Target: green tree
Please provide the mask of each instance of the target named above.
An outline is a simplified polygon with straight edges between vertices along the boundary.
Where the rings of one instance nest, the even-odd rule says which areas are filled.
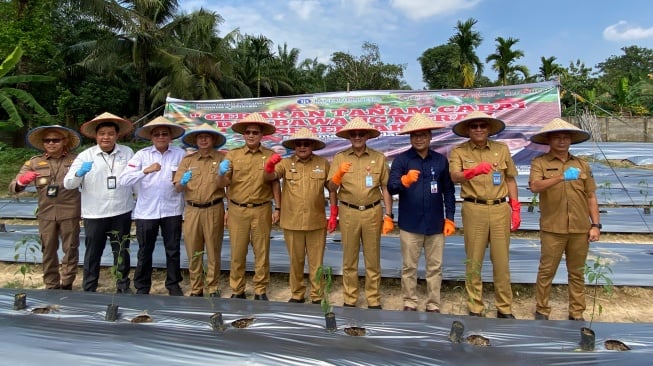
[[[402,88],[402,81],[405,65],[386,64],[382,62],[378,46],[374,43],[364,42],[362,46],[363,54],[359,57],[343,52],[336,52],[332,54],[328,72],[326,76],[327,85],[327,89],[331,91],[354,90],[379,90],[398,89]]]
[[[477,24],[478,20],[470,18],[464,22],[458,21],[455,29],[458,32],[449,38],[449,42],[458,46],[459,53],[455,59],[452,59],[453,64],[458,68],[458,78],[459,82],[458,87],[469,88],[475,86],[475,79],[481,77],[484,65],[476,54],[475,50],[481,43],[483,39],[479,32],[472,30],[473,26]]]
[[[496,49],[496,53],[491,54],[486,58],[486,62],[492,62],[492,69],[496,71],[498,76],[498,81],[500,85],[507,85],[516,84],[523,81],[529,77],[529,71],[527,67],[523,65],[516,65],[515,62],[524,56],[524,52],[521,50],[516,50],[512,47],[519,42],[519,39],[515,39],[510,37],[506,39],[502,37],[498,37],[494,40],[497,42]],[[521,78],[517,75],[522,74]]]
[[[426,49],[418,59],[421,66],[422,74],[422,79],[427,85],[429,89],[441,89],[454,88],[460,86],[457,82],[458,76],[458,68],[450,61],[455,59],[459,54],[459,50],[456,44],[451,43]]]
[[[541,64],[538,70],[538,74],[535,75],[538,80],[543,81],[548,81],[553,80],[560,77],[564,75],[565,71],[566,71],[563,66],[555,62],[557,58],[553,56],[546,58],[543,55],[540,60],[541,60]]]
[[[326,74],[329,67],[325,64],[318,62],[317,58],[311,59],[307,58],[299,64],[299,78],[297,82],[296,89],[298,93],[327,92],[326,83]]]

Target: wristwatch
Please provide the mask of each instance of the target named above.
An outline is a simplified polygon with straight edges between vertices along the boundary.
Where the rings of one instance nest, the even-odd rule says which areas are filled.
[[[394,214],[392,213],[385,213],[385,216],[387,216],[391,218],[392,219],[394,219]]]
[[[592,222],[591,227],[595,227],[599,229],[600,231],[602,228],[602,224],[598,223],[599,224],[593,223]]]

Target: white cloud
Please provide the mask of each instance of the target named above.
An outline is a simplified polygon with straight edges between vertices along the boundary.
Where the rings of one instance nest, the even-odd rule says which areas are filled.
[[[622,20],[615,24],[607,27],[603,32],[603,36],[606,40],[611,41],[632,41],[644,39],[653,37],[653,27],[649,28],[642,28],[638,26],[631,25],[626,21]]]
[[[315,0],[292,0],[288,2],[288,7],[298,15],[300,19],[305,20],[311,19],[312,17],[314,20],[317,15],[318,17],[321,10],[319,1]]]
[[[449,14],[463,10],[474,8],[482,0],[391,0],[390,2],[392,7],[404,13],[406,17],[416,20],[428,18],[437,15]]]

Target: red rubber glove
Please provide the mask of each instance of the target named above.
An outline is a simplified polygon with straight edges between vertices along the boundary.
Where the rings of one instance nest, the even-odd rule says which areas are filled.
[[[410,186],[411,185],[417,181],[420,174],[420,171],[411,169],[406,174],[401,177],[401,181],[402,185],[406,188],[409,188]]]
[[[17,178],[17,182],[22,186],[26,186],[33,182],[39,174],[40,173],[32,172],[34,171],[30,171],[26,172]]]
[[[334,175],[331,180],[334,184],[339,185],[337,186],[341,185],[344,174],[348,172],[351,168],[352,163],[348,162],[344,162],[340,164],[340,165],[337,172]]]
[[[282,158],[279,154],[274,153],[266,162],[265,165],[265,172],[268,173],[273,173],[275,170],[275,166],[280,162]]]
[[[330,210],[330,215],[327,224],[327,229],[329,233],[331,233],[335,231],[337,226],[338,208],[337,206],[333,206]]]
[[[444,227],[443,232],[444,236],[449,236],[455,233],[456,229],[456,227],[455,222],[449,219],[445,218]]]
[[[394,229],[394,223],[392,219],[388,216],[386,216],[384,215],[383,225],[382,229],[382,233],[385,235],[393,231]]]
[[[509,203],[511,207],[512,211],[511,218],[511,231],[516,231],[519,229],[521,222],[520,213],[521,207],[520,203],[517,199],[513,200],[514,199],[509,199]]]
[[[491,170],[492,172],[492,167],[490,163],[486,162],[481,162],[475,167],[470,169],[464,170],[464,176],[466,180],[469,180],[480,174],[488,174]]]

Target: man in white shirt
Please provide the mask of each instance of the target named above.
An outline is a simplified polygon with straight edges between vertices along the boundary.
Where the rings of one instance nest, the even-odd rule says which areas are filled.
[[[131,148],[116,143],[117,139],[130,133],[132,129],[131,122],[106,112],[80,126],[80,133],[95,140],[97,144],[81,152],[74,161],[64,179],[64,188],[69,189],[79,188],[81,195],[81,212],[84,224],[85,240],[84,270],[82,287],[84,291],[96,292],[99,278],[101,259],[108,237],[111,245],[114,261],[120,274],[116,283],[117,293],[131,293],[129,276],[130,266],[129,252],[131,221],[131,212],[134,206],[133,188],[119,184],[118,178],[134,154]]]
[[[138,261],[134,274],[134,286],[139,294],[149,294],[152,282],[152,256],[160,228],[165,250],[167,272],[165,286],[171,296],[184,296],[183,292],[179,284],[182,280],[180,265],[180,245],[182,229],[182,215],[184,208],[184,194],[176,191],[173,182],[174,174],[185,152],[182,148],[170,145],[171,141],[184,135],[184,128],[171,122],[164,117],[158,117],[136,131],[135,136],[151,140],[152,145],[138,151],[127,164],[119,179],[120,184],[124,186],[134,186],[139,195],[133,213],[136,226],[136,237],[139,243]]]

